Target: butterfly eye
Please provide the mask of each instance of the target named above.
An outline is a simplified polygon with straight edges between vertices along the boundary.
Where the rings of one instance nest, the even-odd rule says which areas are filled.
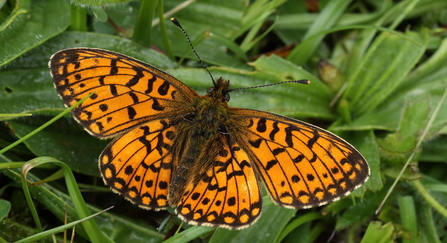
[[[230,99],[230,95],[227,93],[225,93],[224,95],[224,99],[227,103]]]

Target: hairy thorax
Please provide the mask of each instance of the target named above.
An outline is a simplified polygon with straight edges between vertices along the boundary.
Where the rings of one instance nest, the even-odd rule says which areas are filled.
[[[207,96],[203,96],[195,102],[194,107],[195,112],[193,116],[190,116],[192,123],[191,122],[192,130],[198,135],[205,139],[208,139],[220,132],[226,133],[225,124],[228,118],[227,109],[227,104],[221,101],[215,100]]]

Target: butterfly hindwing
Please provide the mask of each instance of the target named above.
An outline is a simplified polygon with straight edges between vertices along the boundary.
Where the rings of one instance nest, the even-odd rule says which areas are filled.
[[[176,163],[173,159],[171,151],[172,141],[173,135],[176,131],[174,126],[170,126],[168,120],[156,120],[144,124],[126,133],[112,141],[104,150],[100,156],[100,169],[105,183],[115,191],[138,206],[149,209],[164,209],[168,207],[168,193],[173,167]]]
[[[63,100],[66,106],[70,106],[89,94],[94,93],[91,97],[71,112],[77,120],[88,132],[97,137],[106,138],[120,133],[132,127],[149,120],[166,117],[181,106],[198,97],[197,93],[175,78],[152,66],[132,58],[116,53],[100,49],[83,48],[68,49],[55,53],[51,58],[49,63],[55,86],[58,93]]]
[[[247,154],[238,144],[227,139],[225,135],[221,134],[220,137],[221,147],[219,154],[215,159],[213,166],[210,166],[199,175],[200,180],[198,182],[190,181],[187,185],[183,195],[176,210],[180,218],[191,224],[209,226],[216,226],[234,229],[244,228],[254,223],[261,213],[262,201],[262,197],[256,175],[249,158]]]
[[[312,125],[294,119],[260,111],[244,109],[237,109],[235,119],[240,128],[232,132],[237,135],[243,148],[247,150],[249,155],[260,174],[273,200],[279,205],[292,208],[307,208],[326,204],[348,194],[362,184],[369,177],[369,167],[362,155],[352,146],[337,136],[327,131]]]

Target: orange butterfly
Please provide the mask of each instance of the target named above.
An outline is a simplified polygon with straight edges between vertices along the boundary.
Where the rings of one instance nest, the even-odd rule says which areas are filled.
[[[174,206],[179,217],[190,224],[221,227],[232,229],[242,229],[254,223],[261,213],[262,201],[259,179],[263,181],[274,203],[289,208],[309,208],[337,200],[360,186],[369,177],[369,167],[366,161],[356,149],[338,136],[315,126],[290,118],[262,111],[229,107],[229,81],[219,78],[204,96],[200,96],[185,84],[161,70],[133,58],[106,50],[86,48],[76,48],[59,51],[52,56],[49,64],[56,89],[66,106],[70,106],[92,92],[91,97],[72,111],[74,118],[93,136],[104,139],[117,136],[104,150],[99,158],[99,167],[105,182],[111,189],[142,208],[158,210]]]

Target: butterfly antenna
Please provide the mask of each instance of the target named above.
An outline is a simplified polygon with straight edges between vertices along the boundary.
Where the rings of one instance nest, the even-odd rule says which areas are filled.
[[[226,92],[230,92],[238,90],[248,89],[259,88],[271,86],[282,84],[289,83],[297,83],[304,84],[308,84],[311,82],[308,80],[304,79],[302,80],[295,80],[279,82],[270,84],[256,86],[250,87],[242,87],[229,90]]]
[[[196,56],[202,65],[206,70],[211,78],[214,85],[215,87],[216,85],[215,81],[213,77],[208,69],[205,64],[199,56],[195,50],[191,41],[188,35],[181,25],[180,24],[177,19],[173,18],[170,18],[171,22],[175,24],[184,34],[188,42],[191,47],[193,52]]]

